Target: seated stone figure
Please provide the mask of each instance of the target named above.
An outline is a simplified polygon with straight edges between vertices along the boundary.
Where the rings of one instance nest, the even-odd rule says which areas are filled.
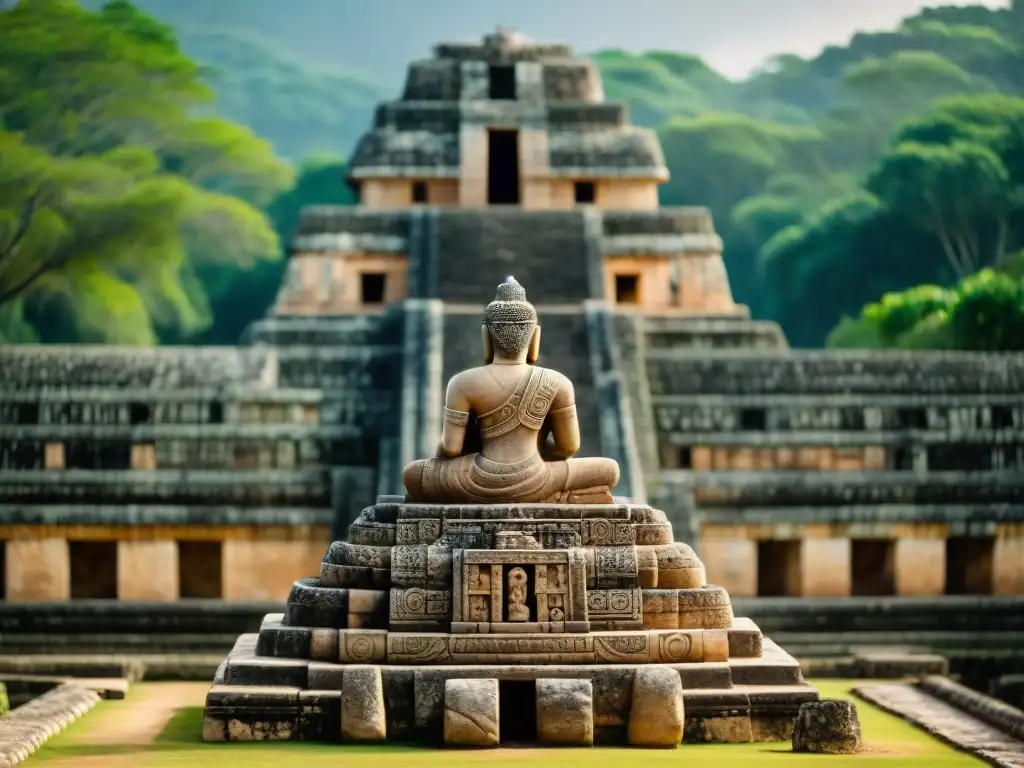
[[[535,307],[527,301],[525,289],[511,276],[497,290],[496,299],[487,306],[482,327],[486,365],[460,372],[448,382],[442,438],[435,457],[411,462],[403,471],[408,500],[435,503],[610,503],[620,475],[616,461],[605,458],[572,458],[581,444],[572,383],[563,374],[535,365],[539,355],[540,333]]]

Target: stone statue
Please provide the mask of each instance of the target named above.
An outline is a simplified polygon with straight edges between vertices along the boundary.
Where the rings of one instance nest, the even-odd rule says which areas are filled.
[[[511,569],[508,576],[508,622],[527,622],[531,619],[529,609],[526,603],[526,594],[527,576],[525,570],[521,567],[516,567]]]
[[[485,310],[482,331],[486,365],[457,373],[448,383],[442,435],[435,457],[411,462],[403,471],[408,500],[435,503],[612,503],[612,491],[620,477],[617,462],[607,458],[572,458],[581,444],[572,383],[561,373],[535,365],[539,355],[540,333],[535,307],[527,301],[525,289],[512,277],[508,277]]]

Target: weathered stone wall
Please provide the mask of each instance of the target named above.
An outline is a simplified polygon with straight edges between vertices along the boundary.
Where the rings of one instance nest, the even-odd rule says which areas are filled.
[[[737,595],[935,595],[965,593],[1024,595],[1024,444],[1024,355],[929,353],[712,352],[698,357],[687,351],[651,345],[646,356],[664,486],[692,488],[699,510],[701,550],[713,578]]]
[[[387,318],[344,318],[320,323],[277,318],[260,323],[250,334],[255,346],[225,349],[212,348],[8,347],[0,350],[0,512],[4,596],[12,600],[60,600],[81,598],[175,600],[180,598],[281,599],[294,579],[313,568],[334,530],[375,497],[381,439],[397,432],[398,417],[393,406],[395,359],[402,339],[389,338]]]

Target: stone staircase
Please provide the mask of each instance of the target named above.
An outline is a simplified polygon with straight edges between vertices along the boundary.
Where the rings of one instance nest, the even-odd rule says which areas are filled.
[[[493,297],[495,288],[507,275],[514,275],[526,289],[530,300],[536,305],[547,304],[579,303],[591,296],[589,282],[583,277],[589,273],[584,213],[580,211],[526,211],[516,208],[504,209],[492,206],[484,210],[461,210],[443,211],[439,217],[437,233],[440,262],[438,266],[437,297],[447,302],[480,305]]]

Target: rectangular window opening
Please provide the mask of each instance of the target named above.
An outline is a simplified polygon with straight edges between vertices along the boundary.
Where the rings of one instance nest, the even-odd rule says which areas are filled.
[[[592,204],[596,202],[596,194],[594,181],[577,181],[574,185],[574,199],[577,204]]]
[[[494,100],[515,100],[517,96],[516,70],[514,65],[492,65],[489,69],[489,99]]]
[[[767,426],[767,415],[765,409],[761,408],[747,408],[740,411],[740,428],[745,431],[764,431]]]
[[[639,304],[639,275],[633,274],[620,274],[615,276],[615,302],[618,304]]]
[[[490,130],[488,136],[488,203],[494,205],[518,205],[520,201],[519,176],[519,163],[518,130]]]
[[[361,303],[366,304],[384,304],[386,288],[386,275],[382,273],[363,273],[361,276]]]
[[[428,203],[428,188],[426,183],[421,181],[412,183],[412,202],[418,204]]]

